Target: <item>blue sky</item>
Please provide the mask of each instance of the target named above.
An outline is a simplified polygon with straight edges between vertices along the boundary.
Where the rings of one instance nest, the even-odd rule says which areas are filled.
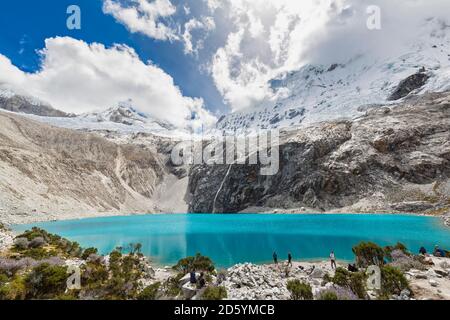
[[[448,0],[230,0],[16,0],[3,2],[0,17],[0,89],[33,96],[63,111],[78,113],[103,110],[123,101],[132,100],[134,106],[154,117],[179,126],[213,124],[221,114],[249,110],[275,104],[276,100],[293,93],[271,88],[271,80],[279,78],[308,64],[322,64],[345,63],[353,57],[366,54],[384,56],[406,39],[414,40],[417,28],[430,16],[446,21],[450,4]],[[367,28],[367,7],[378,5],[382,16],[382,30],[374,33]],[[81,30],[70,30],[66,27],[67,7],[74,4],[81,8]]]
[[[20,0],[2,2],[2,9],[0,13],[0,27],[2,31],[0,35],[0,53],[8,57],[17,67],[26,72],[36,72],[40,67],[40,56],[36,51],[45,47],[44,40],[51,37],[60,36],[68,36],[85,41],[89,43],[96,42],[109,46],[116,43],[125,44],[135,49],[142,61],[150,60],[160,67],[174,78],[175,83],[181,90],[184,95],[194,97],[202,97],[205,101],[205,107],[215,113],[224,113],[229,111],[209,74],[202,69],[202,64],[206,62],[202,58],[184,54],[182,42],[158,41],[141,34],[129,32],[125,26],[119,23],[110,15],[104,14],[102,10],[103,0],[42,0],[38,1]],[[82,18],[82,30],[68,30],[66,26],[66,20],[68,16],[66,12],[67,6],[75,4],[81,8]],[[172,19],[184,19],[184,17],[180,14]],[[211,53],[216,48],[208,48]],[[179,1],[173,1],[174,5]],[[196,10],[194,6],[190,10]],[[212,42],[207,43],[211,46]]]

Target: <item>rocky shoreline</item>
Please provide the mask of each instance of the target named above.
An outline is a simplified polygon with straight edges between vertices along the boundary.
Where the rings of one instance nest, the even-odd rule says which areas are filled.
[[[294,262],[292,268],[288,268],[284,265],[265,265],[243,264],[236,265],[228,269],[228,278],[224,283],[229,295],[229,300],[287,300],[291,298],[286,286],[289,280],[298,279],[311,285],[313,293],[315,297],[319,296],[321,292],[329,290],[338,289],[333,283],[326,280],[327,277],[333,277],[335,272],[331,267],[330,263],[326,261],[320,262]],[[414,292],[414,298],[411,293],[406,291],[394,298],[401,300],[406,300],[415,299],[419,300],[428,299],[437,299],[450,300],[450,259],[444,258],[429,257],[434,265],[425,270],[418,270],[412,269],[405,273],[410,285]],[[346,268],[348,264],[342,263],[338,263],[338,267]],[[287,276],[286,270],[289,271]],[[374,296],[369,292],[372,297]]]
[[[447,214],[443,216],[444,224],[449,227],[450,227],[450,213]]]

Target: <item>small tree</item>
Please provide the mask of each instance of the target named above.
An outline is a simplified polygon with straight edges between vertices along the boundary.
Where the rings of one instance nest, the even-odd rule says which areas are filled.
[[[369,242],[362,242],[355,247],[354,246],[352,250],[356,257],[356,262],[358,267],[362,268],[366,268],[372,265],[379,266],[384,265],[384,257],[385,253],[383,249],[375,243]]]
[[[292,280],[287,283],[287,288],[288,290],[291,294],[291,299],[294,300],[313,300],[313,295],[311,286],[309,284],[301,282],[298,280]]]
[[[203,256],[199,253],[197,253],[195,257],[189,257],[182,259],[178,261],[177,265],[174,266],[174,269],[180,272],[185,274],[192,271],[198,271],[213,272],[215,269],[214,265],[212,261],[209,257]]]

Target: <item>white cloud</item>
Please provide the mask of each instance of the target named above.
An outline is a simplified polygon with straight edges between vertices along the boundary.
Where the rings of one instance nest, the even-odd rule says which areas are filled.
[[[4,56],[0,54],[0,87],[11,89],[19,93],[25,93],[49,103],[57,108],[67,112],[79,113],[108,108],[115,105],[119,102],[132,99],[135,106],[139,109],[158,119],[167,121],[179,127],[210,125],[214,123],[215,117],[211,116],[203,107],[203,99],[185,97],[174,83],[172,77],[156,66],[151,64],[142,62],[133,49],[123,45],[119,45],[109,48],[97,43],[90,44],[67,37],[49,38],[45,41],[46,47],[41,51],[42,57],[41,69],[35,73],[24,73],[12,64],[10,60]]]
[[[204,41],[211,31],[215,29],[215,23],[213,17],[203,16],[195,17],[184,23],[184,31],[181,32],[182,26],[182,22],[179,21],[172,23],[172,27],[169,26],[169,21],[165,21],[177,12],[177,7],[169,0],[103,0],[103,9],[104,13],[112,15],[118,22],[124,25],[133,33],[140,33],[156,40],[182,41],[184,45],[184,54],[198,56],[198,51],[203,48]],[[191,8],[186,4],[179,6],[186,16],[191,15]]]
[[[339,62],[345,62],[359,54],[370,54],[374,59],[381,57],[389,57],[391,53],[403,51],[405,42],[414,42],[420,33],[426,18],[435,17],[448,21],[447,13],[450,12],[450,0],[403,0],[399,1],[385,0],[313,0],[303,1],[281,0],[224,0],[220,2],[213,0],[205,0],[211,11],[220,10],[221,17],[226,17],[231,27],[231,31],[225,44],[215,52],[210,64],[210,71],[217,88],[234,111],[254,106],[265,99],[276,99],[275,93],[268,86],[269,80],[285,72],[296,70],[307,63],[329,64]],[[367,30],[366,23],[368,17],[366,9],[370,5],[379,5],[382,10],[382,31],[374,31]]]
[[[211,31],[215,29],[215,24],[214,20],[210,17],[202,17],[201,20],[196,20],[198,19],[193,18],[186,23],[184,27],[184,32],[182,37],[184,42],[184,50],[185,54],[191,54],[197,55],[199,50],[203,48],[203,44],[204,40],[208,35]],[[202,33],[199,38],[194,44],[193,35],[193,31],[197,31]]]
[[[174,40],[178,39],[177,32],[163,21],[162,20],[175,14],[176,12],[176,7],[168,0],[155,0],[151,1],[147,0],[128,0],[124,1],[114,0],[103,0],[103,9],[104,13],[112,15],[116,20],[126,26],[132,33],[141,33],[157,40]]]
[[[206,3],[210,11],[213,12],[221,6],[221,0],[204,0]]]

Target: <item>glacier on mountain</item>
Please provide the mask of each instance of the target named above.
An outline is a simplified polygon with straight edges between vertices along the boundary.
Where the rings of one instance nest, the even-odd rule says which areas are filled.
[[[439,20],[431,20],[426,22],[414,41],[398,44],[397,50],[386,50],[395,54],[382,55],[368,52],[354,56],[346,61],[329,65],[308,63],[298,70],[284,73],[269,82],[274,98],[268,99],[253,107],[222,116],[215,127],[222,131],[240,133],[249,131],[290,127],[295,128],[309,125],[313,123],[344,118],[351,119],[359,116],[367,107],[379,105],[390,105],[396,101],[388,101],[392,94],[403,80],[415,74],[424,74],[427,82],[419,88],[412,90],[412,94],[420,94],[428,92],[442,92],[450,89],[450,26]]]

